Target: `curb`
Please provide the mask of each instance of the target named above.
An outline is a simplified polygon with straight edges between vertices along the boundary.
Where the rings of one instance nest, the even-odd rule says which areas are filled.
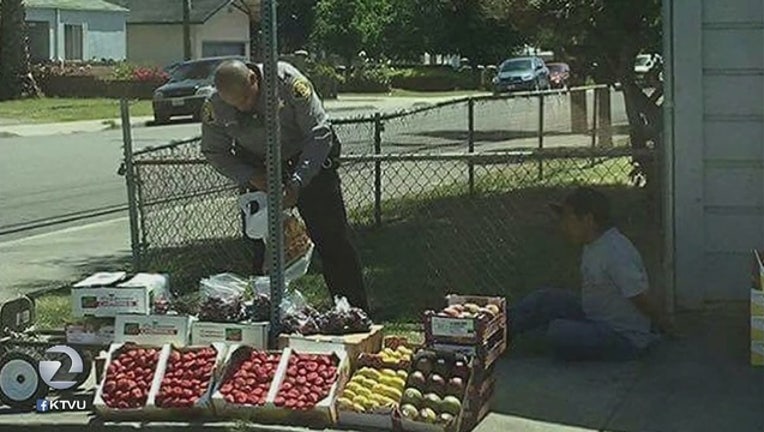
[[[131,432],[138,431],[161,432],[211,431],[222,432],[242,431],[251,432],[304,432],[311,429],[297,426],[273,425],[231,421],[197,422],[151,422],[127,421],[121,422],[105,421],[88,412],[80,421],[72,419],[70,413],[65,420],[54,414],[33,414],[38,421],[32,421],[28,417],[21,421],[10,421],[3,419],[0,414],[0,431],[22,429],[26,431],[36,432],[66,431],[79,432],[86,430],[90,432]],[[327,432],[337,429],[322,429]]]

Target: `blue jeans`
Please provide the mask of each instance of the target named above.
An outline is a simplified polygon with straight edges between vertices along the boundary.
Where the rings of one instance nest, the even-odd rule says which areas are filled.
[[[598,360],[622,361],[636,358],[641,351],[628,340],[605,324],[588,320],[583,311],[579,298],[569,291],[554,289],[546,289],[533,292],[510,307],[508,321],[508,331],[512,337],[531,331],[541,331],[557,357],[567,361]]]

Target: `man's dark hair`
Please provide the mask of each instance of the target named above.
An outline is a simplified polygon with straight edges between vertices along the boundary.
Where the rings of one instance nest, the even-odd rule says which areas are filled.
[[[552,206],[556,211],[560,212],[563,206],[567,206],[571,208],[576,216],[582,217],[590,213],[598,227],[603,230],[612,227],[614,223],[611,216],[609,200],[604,194],[590,187],[578,187],[561,202],[563,203]]]

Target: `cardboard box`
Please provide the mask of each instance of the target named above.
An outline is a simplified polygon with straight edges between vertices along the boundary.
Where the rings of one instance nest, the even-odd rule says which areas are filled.
[[[751,342],[751,366],[764,366],[764,342]]]
[[[507,314],[506,298],[498,297],[466,296],[452,294],[445,297],[449,306],[453,305],[470,303],[481,307],[491,304],[498,307],[499,313],[490,319],[468,318],[458,318],[440,315],[432,310],[424,313],[425,337],[427,345],[442,344],[475,345],[482,345],[498,332],[502,331],[506,332]]]
[[[194,321],[191,327],[191,343],[195,345],[206,345],[214,343],[224,343],[230,345],[247,345],[259,350],[266,350],[268,346],[268,334],[270,326],[269,322],[247,323],[221,323],[198,321]]]
[[[193,346],[179,347],[171,346],[169,353],[158,366],[157,374],[159,378],[160,384],[154,397],[151,401],[153,407],[157,412],[156,416],[169,419],[184,419],[211,416],[214,412],[212,401],[212,397],[223,366],[226,358],[228,350],[226,344],[212,344],[212,348],[216,350],[217,354],[209,384],[203,395],[195,402],[194,406],[186,408],[166,408],[160,407],[157,403],[157,396],[161,393],[162,389],[161,384],[169,367],[170,357],[173,351],[185,352],[198,350],[210,346]]]
[[[465,387],[465,391],[461,398],[462,408],[458,416],[456,416],[452,422],[448,424],[432,424],[409,419],[403,416],[398,411],[397,416],[400,420],[400,427],[403,431],[410,432],[460,432],[462,429],[462,425],[467,415],[467,401],[470,395],[468,390],[474,387],[474,378],[475,374],[474,363],[474,359],[468,359],[469,363],[468,365],[469,372]],[[447,354],[455,355],[453,353],[430,348],[426,348],[415,355],[415,359],[419,357],[423,352],[434,352],[440,355]]]
[[[752,290],[760,291],[764,292],[764,261],[761,253],[757,250],[753,250],[753,262],[751,278]]]
[[[390,408],[380,408],[371,412],[360,412],[344,409],[338,405],[337,410],[338,420],[338,424],[344,427],[351,428],[367,428],[383,430],[394,430],[397,423],[397,405]],[[387,363],[375,360],[379,353],[363,353],[358,359],[355,365],[352,369],[353,374],[350,377],[350,381],[360,368],[368,366],[378,370],[382,369],[403,370],[408,371],[411,365],[411,360],[395,363]],[[415,352],[420,347],[401,337],[389,336],[384,338],[383,343],[384,348],[396,349],[398,346],[403,345]],[[345,387],[339,392],[338,399],[344,393]]]
[[[93,318],[86,319],[73,323],[66,324],[65,327],[66,340],[68,344],[91,345],[109,345],[114,342],[114,336],[115,332],[114,325],[114,320],[109,318],[104,318],[98,319]]]
[[[288,335],[284,334],[279,336],[279,350],[288,347],[302,346],[304,349],[311,350],[315,349],[314,344],[342,345],[349,360],[351,368],[355,369],[357,360],[360,354],[365,353],[377,353],[382,349],[383,335],[383,325],[373,325],[369,332],[348,334],[340,336],[326,335],[313,335],[309,336],[295,335]]]
[[[752,342],[764,342],[764,317],[751,317],[750,322],[750,337]]]
[[[250,346],[242,345],[229,345],[218,379],[216,381],[212,395],[211,400],[214,411],[216,415],[226,418],[260,420],[261,413],[267,412],[267,407],[264,405],[237,404],[226,401],[220,392],[220,388],[225,384],[229,377],[238,371],[242,363],[249,358],[250,354],[254,351],[265,351],[263,350],[257,350]],[[284,356],[284,351],[266,351],[267,353],[280,356],[279,365],[270,386],[266,401],[271,401],[275,399],[275,393],[278,389],[276,385],[279,374],[286,370],[286,360]]]
[[[154,399],[161,383],[161,377],[159,374],[159,365],[165,362],[170,352],[170,345],[158,346],[142,345],[126,343],[116,343],[111,345],[105,363],[103,376],[97,387],[95,396],[93,400],[93,407],[97,414],[106,419],[130,419],[143,420],[158,414],[154,405]],[[120,354],[126,350],[138,348],[152,348],[160,350],[159,357],[145,405],[139,408],[123,409],[112,408],[106,405],[103,399],[103,387],[107,377],[107,371],[112,361]]]
[[[149,315],[153,302],[153,298],[169,294],[169,284],[167,276],[158,274],[137,274],[131,279],[115,286],[102,284],[105,282],[113,282],[120,274],[108,274],[112,277],[102,276],[98,277],[92,276],[75,285],[71,291],[72,305],[72,312],[75,317],[93,316],[98,317],[114,317],[119,314],[136,314]]]
[[[306,349],[301,349],[296,346],[285,348],[277,374],[266,402],[266,408],[262,413],[260,419],[270,423],[275,423],[285,425],[308,426],[312,428],[327,428],[337,423],[336,401],[349,378],[350,372],[350,365],[343,346],[339,344],[328,344],[324,343],[316,344],[307,342]],[[330,354],[337,357],[337,376],[327,396],[319,402],[311,410],[298,410],[275,406],[274,401],[286,376],[289,357],[296,353],[303,354]],[[299,340],[296,344],[303,344]]]
[[[750,313],[752,317],[764,317],[764,291],[751,290],[750,297]]]
[[[115,319],[115,335],[114,340],[119,343],[130,342],[139,344],[156,345],[170,344],[183,347],[189,344],[192,321],[192,317],[181,315],[118,315]]]
[[[127,272],[98,272],[73,285],[74,288],[89,288],[108,287],[112,287],[125,280],[127,276]]]

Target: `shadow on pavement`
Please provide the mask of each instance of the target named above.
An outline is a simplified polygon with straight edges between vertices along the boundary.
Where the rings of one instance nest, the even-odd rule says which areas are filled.
[[[534,130],[513,130],[502,129],[498,130],[477,130],[473,132],[474,142],[498,142],[521,139],[538,138],[538,132]],[[468,139],[468,135],[467,131],[461,130],[436,130],[416,133],[415,135],[450,140],[456,140],[463,141]],[[544,137],[559,136],[587,136],[584,134],[579,134],[567,132],[553,131],[544,131]]]
[[[559,425],[583,429],[627,432],[660,431],[672,432],[753,431],[764,431],[764,368],[755,368],[749,365],[749,345],[747,305],[725,304],[710,307],[707,311],[683,313],[677,316],[677,324],[684,337],[678,340],[667,340],[658,345],[640,361],[621,363],[562,363],[543,356],[526,347],[512,348],[497,368],[499,383],[491,414],[477,429],[484,430],[516,427],[522,422],[531,421],[537,426],[526,430],[567,430]]]

